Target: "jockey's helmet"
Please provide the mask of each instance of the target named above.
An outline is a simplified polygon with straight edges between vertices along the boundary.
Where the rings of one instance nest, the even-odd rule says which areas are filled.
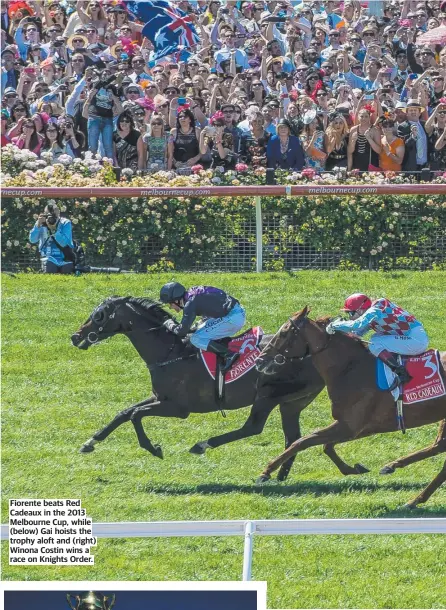
[[[177,282],[169,282],[162,287],[160,293],[160,298],[161,302],[166,304],[171,303],[178,301],[183,298],[186,292],[186,288],[181,284]]]
[[[340,310],[350,312],[355,312],[361,309],[366,309],[370,308],[372,303],[370,298],[366,295],[361,293],[356,293],[349,296],[345,301],[344,307]]]

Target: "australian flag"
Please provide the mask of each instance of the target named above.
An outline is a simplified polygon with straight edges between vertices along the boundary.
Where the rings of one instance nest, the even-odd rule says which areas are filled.
[[[135,0],[126,2],[127,8],[137,19],[145,24],[142,34],[148,38],[155,46],[155,52],[152,58],[155,61],[178,50],[179,47],[185,47],[189,48],[197,44],[200,40],[192,20],[191,16],[176,8],[172,4],[166,0],[155,0],[151,1],[145,0]]]

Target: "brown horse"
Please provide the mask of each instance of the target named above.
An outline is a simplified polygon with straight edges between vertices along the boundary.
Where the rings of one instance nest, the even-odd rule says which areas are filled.
[[[375,370],[376,360],[359,338],[338,332],[333,335],[326,334],[326,327],[330,320],[326,318],[314,321],[307,317],[309,310],[306,306],[302,311],[294,315],[279,331],[259,356],[257,369],[261,372],[273,373],[277,354],[285,354],[289,358],[300,357],[307,353],[311,355],[316,368],[325,382],[332,406],[332,416],[336,421],[329,426],[295,441],[280,455],[268,464],[258,481],[264,483],[279,466],[297,453],[312,446],[341,443],[375,434],[397,431],[395,404],[390,392],[381,392],[376,385]],[[396,469],[446,451],[446,396],[412,404],[405,409],[406,428],[414,428],[441,421],[439,433],[433,445],[389,464],[380,471],[386,475]],[[446,480],[446,460],[441,471],[423,491],[405,506],[411,508],[425,502]],[[442,376],[446,378],[446,352],[441,354]]]

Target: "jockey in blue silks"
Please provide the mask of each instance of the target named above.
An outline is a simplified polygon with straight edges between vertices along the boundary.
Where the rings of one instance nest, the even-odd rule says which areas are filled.
[[[215,340],[231,336],[237,332],[244,326],[246,318],[245,310],[236,299],[220,289],[209,286],[194,286],[188,290],[182,285],[177,282],[170,282],[161,287],[160,298],[161,302],[167,304],[177,312],[183,311],[182,322],[178,324],[173,320],[167,320],[164,324],[167,329],[181,337],[185,337],[190,332],[197,315],[206,318],[206,322],[191,335],[190,342],[196,347],[203,350],[210,351],[225,358],[223,370],[229,370],[240,355],[230,350],[224,345]]]
[[[343,310],[348,313],[350,320],[339,320],[331,322],[326,328],[327,333],[332,334],[336,331],[351,333],[361,336],[370,330],[375,330],[368,347],[372,354],[387,364],[396,374],[402,384],[411,379],[405,367],[399,364],[395,354],[408,355],[418,355],[427,350],[429,340],[423,325],[412,315],[394,303],[384,298],[377,299],[373,303],[369,297],[357,292],[346,299]]]

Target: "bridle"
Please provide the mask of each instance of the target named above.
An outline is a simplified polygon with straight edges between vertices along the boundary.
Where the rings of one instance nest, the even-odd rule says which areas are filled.
[[[301,361],[310,356],[314,356],[327,348],[330,338],[328,335],[328,339],[325,345],[316,351],[311,354],[310,349],[308,342],[306,344],[306,349],[305,353],[301,356],[288,357],[280,353],[275,355],[273,359],[274,363],[279,366],[283,366],[287,362],[295,360],[299,360]],[[293,318],[289,317],[288,319],[290,323],[293,328],[295,333],[300,333],[302,329],[303,324],[307,317],[302,317],[297,323]]]

